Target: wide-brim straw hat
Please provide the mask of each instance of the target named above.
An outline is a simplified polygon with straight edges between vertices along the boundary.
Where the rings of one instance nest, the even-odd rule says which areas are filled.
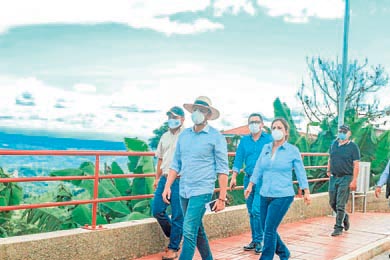
[[[204,96],[199,96],[195,101],[193,104],[184,104],[183,107],[188,111],[191,113],[193,112],[195,106],[196,108],[198,106],[203,107],[208,109],[212,112],[211,113],[208,117],[209,120],[214,120],[218,118],[219,118],[220,114],[218,110],[212,106],[211,100],[208,97]]]

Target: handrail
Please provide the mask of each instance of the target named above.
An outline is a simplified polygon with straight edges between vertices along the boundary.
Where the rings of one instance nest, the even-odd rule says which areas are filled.
[[[95,170],[93,175],[87,176],[61,176],[49,177],[45,176],[33,177],[22,177],[0,178],[0,183],[21,182],[63,181],[76,180],[94,180],[92,199],[84,200],[77,200],[62,202],[50,202],[31,204],[27,204],[11,206],[0,206],[0,212],[4,211],[8,211],[28,209],[52,207],[87,204],[92,204],[92,220],[91,227],[87,229],[93,230],[97,229],[96,223],[97,221],[97,207],[98,203],[110,202],[126,200],[153,198],[153,194],[149,194],[132,196],[123,196],[111,198],[98,198],[99,182],[100,179],[133,178],[155,177],[155,173],[135,174],[119,174],[99,175],[100,158],[102,156],[155,156],[155,152],[135,152],[113,151],[103,151],[57,150],[0,150],[0,155],[9,156],[25,156],[29,155],[38,156],[95,156]],[[328,153],[301,153],[301,157],[312,156],[328,156]],[[330,180],[328,178],[320,178],[316,179],[310,179],[309,182],[317,182]],[[325,168],[328,166],[305,166],[306,169],[318,169]],[[235,156],[235,152],[229,152],[227,156]],[[237,186],[234,190],[239,190],[243,189],[243,186]],[[216,187],[215,192],[218,192],[220,189]],[[295,180],[293,183],[297,183]]]

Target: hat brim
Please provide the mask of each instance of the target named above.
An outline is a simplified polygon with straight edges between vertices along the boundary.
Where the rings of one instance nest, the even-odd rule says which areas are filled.
[[[220,112],[218,110],[211,106],[206,106],[198,104],[184,104],[183,106],[187,111],[191,113],[193,112],[194,106],[203,107],[211,110],[211,114],[208,118],[208,120],[215,120],[219,118],[220,114]]]
[[[352,130],[348,127],[343,127],[343,126],[339,128],[339,130],[350,131]]]
[[[171,111],[166,112],[166,115],[169,116],[170,114],[177,117],[184,117],[181,115],[179,115]]]

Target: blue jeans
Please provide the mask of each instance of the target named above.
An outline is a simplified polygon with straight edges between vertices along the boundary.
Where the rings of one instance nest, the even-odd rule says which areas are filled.
[[[257,184],[259,185],[254,185],[251,193],[247,199],[246,200],[246,204],[249,216],[251,232],[252,236],[252,242],[259,243],[263,242],[263,229],[261,224],[260,209],[260,191],[261,183]],[[250,181],[250,177],[249,175],[245,175],[244,180],[244,190],[246,189]]]
[[[260,203],[261,219],[264,229],[264,244],[262,254],[260,259],[265,260],[273,260],[275,253],[283,260],[290,258],[290,253],[287,247],[283,242],[278,234],[277,230],[281,222],[288,210],[290,206],[294,199],[294,196],[282,197],[278,198],[266,197],[260,196]]]
[[[164,189],[167,178],[165,176],[161,176],[161,177],[154,195],[153,203],[152,207],[153,211],[153,215],[157,220],[163,231],[165,236],[169,237],[169,243],[168,248],[177,251],[180,249],[180,243],[182,238],[183,224],[183,219],[184,219],[180,202],[179,189],[179,179],[176,179],[173,183],[171,187],[171,210],[172,214],[171,218],[167,215],[166,210],[169,205],[164,202],[162,198],[162,194]]]
[[[195,252],[195,247],[197,247],[201,256],[203,260],[211,260],[213,259],[211,250],[209,244],[208,239],[203,226],[202,219],[205,213],[205,204],[211,200],[212,194],[205,194],[201,195],[195,196],[189,198],[185,198],[181,197],[181,203],[184,215],[183,234],[184,239],[183,241],[183,245],[179,260],[192,260]]]
[[[329,202],[331,207],[336,213],[336,223],[334,229],[342,230],[344,226],[343,225],[343,221],[347,214],[346,213],[345,208],[348,201],[350,189],[349,186],[352,180],[352,175],[345,175],[347,176],[339,177],[331,176],[329,182]]]

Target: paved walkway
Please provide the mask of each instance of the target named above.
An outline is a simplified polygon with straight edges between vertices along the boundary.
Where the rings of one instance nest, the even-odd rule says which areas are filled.
[[[344,256],[362,248],[370,244],[376,243],[390,236],[390,213],[355,213],[350,215],[351,229],[338,237],[331,237],[330,235],[333,229],[335,218],[330,216],[308,219],[303,221],[285,224],[282,224],[279,229],[280,234],[290,250],[292,260],[325,260],[334,259]],[[244,252],[241,247],[250,241],[250,233],[248,232],[243,234],[226,238],[211,241],[210,244],[213,254],[215,260],[232,260],[259,259],[259,255],[255,255],[254,252]],[[156,254],[137,259],[140,260],[161,260],[161,254]],[[201,259],[197,252],[194,259],[198,260]],[[280,259],[277,256],[273,259]]]

